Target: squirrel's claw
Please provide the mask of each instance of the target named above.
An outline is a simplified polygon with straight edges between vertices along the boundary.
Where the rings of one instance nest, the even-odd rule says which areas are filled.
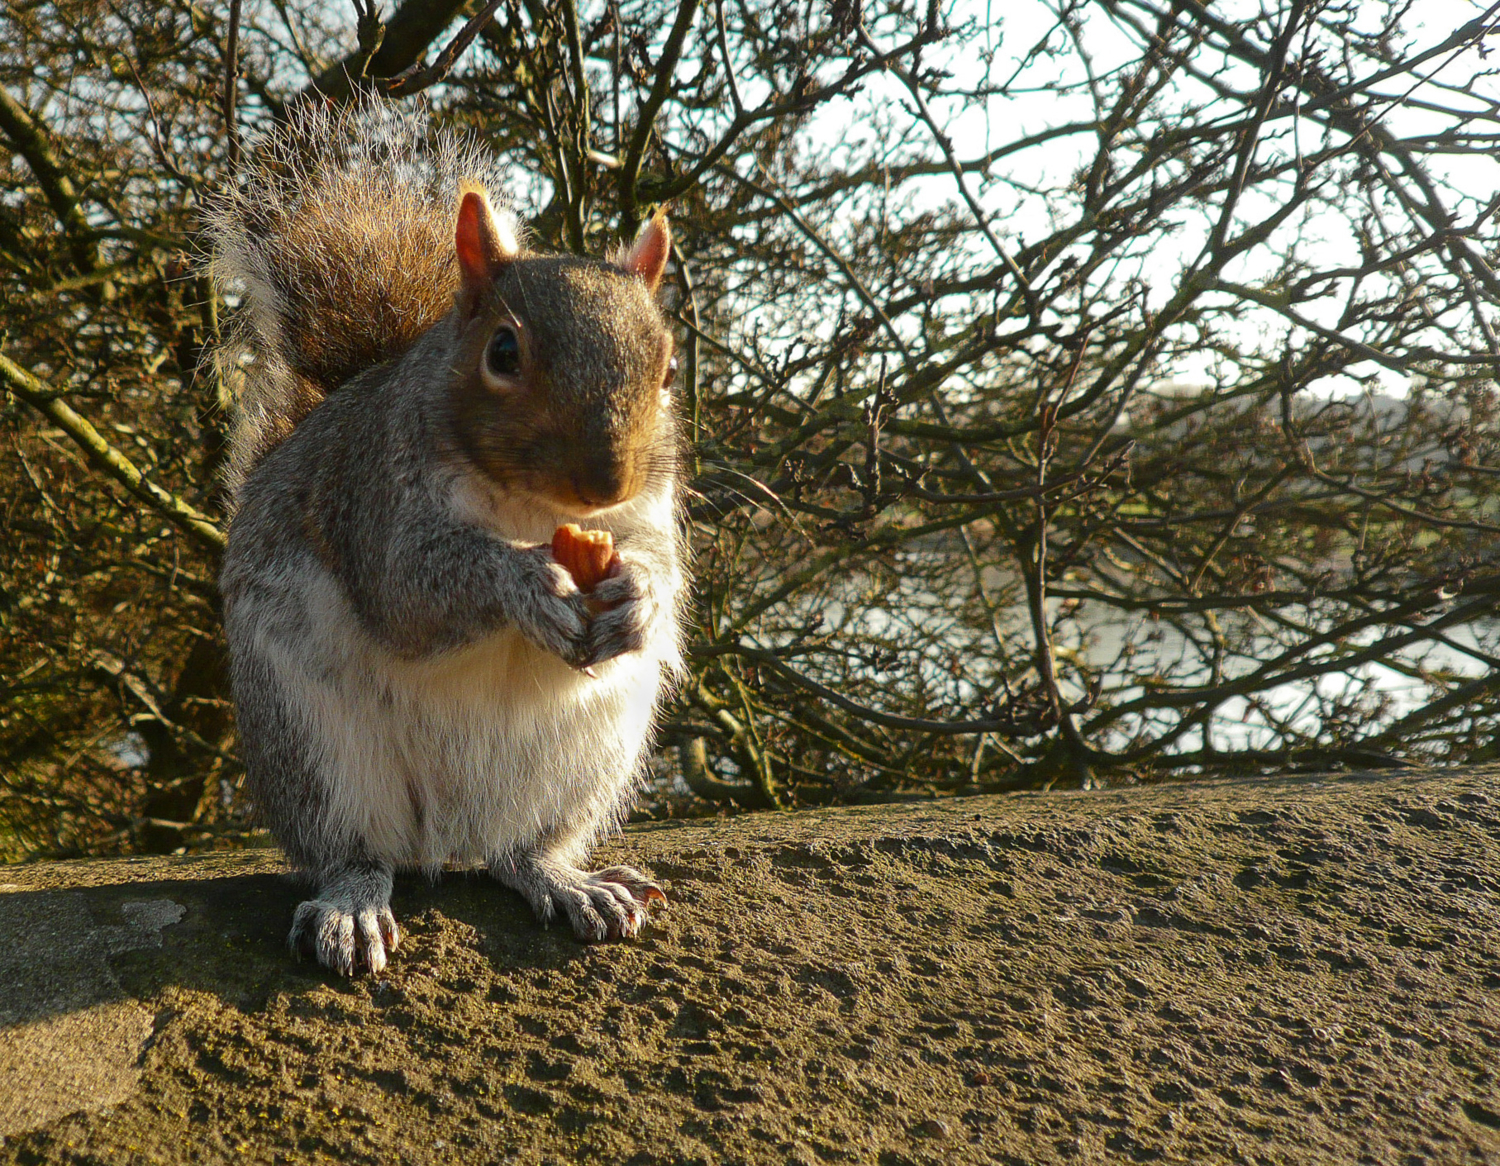
[[[591,943],[632,938],[637,935],[646,921],[652,901],[667,901],[663,890],[639,871],[629,867],[613,867],[594,874],[561,862],[534,855],[517,855],[493,863],[490,870],[497,879],[521,893],[532,906],[537,918],[545,924],[560,911],[567,917],[578,939]]]
[[[377,975],[387,966],[388,956],[399,944],[399,930],[389,907],[352,912],[332,903],[312,899],[298,905],[288,942],[295,953],[314,957],[319,963],[348,977],[365,970]]]
[[[513,617],[518,628],[532,641],[576,668],[584,669],[594,662],[588,644],[589,620],[585,598],[566,571],[554,561],[545,547],[530,553],[537,573],[530,600],[516,611]]]
[[[313,956],[323,965],[349,977],[364,969],[377,974],[387,966],[389,952],[396,949],[401,936],[389,906],[391,870],[378,864],[352,863],[333,872],[320,881],[318,897],[298,905],[288,943],[296,954]]]
[[[586,663],[600,663],[644,647],[648,641],[652,624],[659,606],[654,595],[643,583],[645,573],[625,559],[623,567],[617,574],[599,584],[589,596],[595,605],[605,608],[594,615],[588,628]]]

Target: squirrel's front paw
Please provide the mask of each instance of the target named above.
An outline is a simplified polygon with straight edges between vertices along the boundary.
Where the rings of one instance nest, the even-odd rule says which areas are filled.
[[[660,605],[651,589],[647,586],[645,569],[627,559],[623,559],[620,571],[596,586],[589,596],[595,607],[601,609],[590,622],[587,641],[587,664],[601,663],[623,654],[639,650],[647,643],[651,627]]]
[[[588,639],[589,628],[586,601],[566,570],[552,559],[549,548],[540,548],[529,553],[534,574],[526,603],[515,614],[515,622],[522,632],[537,645],[577,668],[590,664]]]

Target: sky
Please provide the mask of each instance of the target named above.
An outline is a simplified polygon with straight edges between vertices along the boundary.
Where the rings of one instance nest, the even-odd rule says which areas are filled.
[[[1045,90],[1058,65],[1044,59],[1022,71],[1021,96],[992,98],[987,104],[933,103],[960,157],[971,158],[1020,135],[1092,117],[1092,107],[1083,95],[1062,95]],[[982,49],[997,49],[991,76],[1009,75],[1055,24],[1052,8],[1039,0],[959,0],[949,8],[951,21],[975,19],[982,35],[945,46],[939,57],[954,74],[955,84],[972,84],[983,76]],[[1091,135],[1083,134],[1005,159],[1009,176],[1039,191],[1065,185],[1095,146]],[[1422,47],[1437,43],[1486,9],[1472,0],[1421,0],[1408,24],[1412,44]],[[1020,196],[1012,186],[998,186],[985,197],[985,206],[1011,236],[1039,238],[1050,230],[1044,199]],[[1138,57],[1139,49],[1132,39],[1096,9],[1085,19],[1083,37],[1098,75]],[[1394,98],[1383,122],[1400,136],[1437,131],[1447,123],[1400,98],[1421,99],[1426,88],[1401,77],[1382,90]],[[1143,266],[1142,273],[1162,300],[1173,292],[1173,277],[1201,243],[1204,234],[1188,229],[1176,236],[1177,248],[1160,248]],[[857,131],[860,120],[878,117],[880,104],[907,100],[903,90],[892,80],[874,87],[867,109],[830,109],[823,134],[830,147]],[[1500,190],[1500,167],[1494,159],[1450,157],[1435,162],[1461,190],[1484,197]],[[1354,249],[1354,239],[1342,222],[1327,219],[1303,224],[1304,237],[1326,235],[1327,242],[1306,252],[1312,260],[1337,265],[1339,252]],[[1455,80],[1485,68],[1477,48],[1437,58],[1423,69]],[[1403,397],[1409,387],[1404,377],[1371,363],[1355,371],[1373,373],[1382,393]],[[1170,374],[1172,380],[1201,384],[1207,379],[1208,357],[1183,359]],[[1332,296],[1299,309],[1319,323],[1332,324],[1340,297]],[[1500,81],[1491,75],[1476,85],[1474,107],[1500,102]],[[1314,386],[1323,395],[1367,391],[1355,380],[1342,376]],[[935,181],[926,192],[913,191],[914,201],[953,199],[952,187]],[[1306,122],[1296,128],[1303,149],[1318,141],[1322,131]],[[1372,28],[1385,6],[1365,3],[1361,14]],[[1217,6],[1225,14],[1257,11],[1249,2]],[[1248,319],[1246,329],[1283,327],[1280,321]],[[1268,140],[1262,150],[1280,149]],[[1500,34],[1489,43],[1500,45]]]

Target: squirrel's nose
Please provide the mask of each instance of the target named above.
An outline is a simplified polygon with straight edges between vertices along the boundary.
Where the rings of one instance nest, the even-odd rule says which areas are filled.
[[[592,507],[605,507],[615,505],[628,499],[635,491],[626,467],[613,459],[598,459],[577,468],[571,476],[573,491],[582,504]]]

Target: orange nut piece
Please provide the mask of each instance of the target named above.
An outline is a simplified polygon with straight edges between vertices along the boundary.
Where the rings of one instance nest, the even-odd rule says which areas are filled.
[[[591,591],[600,582],[614,574],[620,563],[619,555],[614,551],[612,536],[608,531],[584,530],[575,524],[570,523],[557,528],[552,539],[552,553],[555,560],[569,572],[578,588],[585,592]]]

